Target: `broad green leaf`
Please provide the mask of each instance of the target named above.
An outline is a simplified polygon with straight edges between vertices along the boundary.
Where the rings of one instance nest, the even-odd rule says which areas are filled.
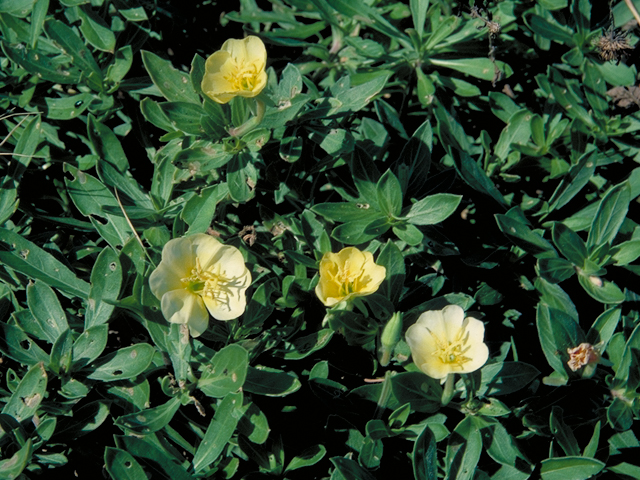
[[[611,308],[597,317],[587,334],[587,341],[593,345],[600,343],[602,344],[602,351],[605,351],[607,345],[614,333],[621,317],[621,312],[619,308]]]
[[[270,429],[267,417],[259,407],[253,402],[245,406],[244,412],[238,423],[238,433],[244,435],[252,442],[256,444],[264,444],[269,436]]]
[[[116,478],[120,480],[147,480],[147,477],[143,469],[133,456],[123,450],[112,447],[106,447],[104,456],[105,468],[112,478]]]
[[[114,84],[119,84],[124,78],[131,68],[133,61],[133,52],[130,45],[126,45],[116,50],[112,63],[108,66],[105,80],[106,80]]]
[[[472,157],[466,151],[451,148],[449,152],[454,161],[456,169],[461,178],[474,189],[480,192],[490,196],[499,203],[502,207],[508,207],[508,203],[493,183]]]
[[[551,283],[559,283],[569,278],[576,273],[575,266],[570,262],[562,258],[554,257],[549,258],[540,258],[538,261],[538,266],[541,277]]]
[[[102,19],[97,15],[93,11],[89,6],[82,6],[76,10],[81,20],[80,30],[88,42],[96,49],[110,53],[114,53],[116,41],[115,35]]]
[[[61,21],[52,19],[45,22],[44,27],[47,35],[59,45],[73,60],[73,64],[81,69],[87,78],[88,85],[96,91],[101,91],[103,76],[102,71],[93,57],[90,51],[76,33],[71,28]]]
[[[170,61],[165,60],[150,52],[142,50],[141,53],[145,67],[153,82],[169,102],[184,102],[200,104],[199,96],[195,92],[188,75],[179,71],[172,66]]]
[[[562,25],[555,21],[551,21],[538,15],[532,15],[527,18],[527,24],[537,34],[546,39],[552,40],[565,45],[572,46],[574,45],[573,36],[573,31],[568,27]]]
[[[365,221],[372,221],[381,217],[380,212],[368,204],[362,203],[341,202],[337,203],[322,203],[314,205],[310,210],[330,220],[340,222]]]
[[[548,306],[562,311],[578,321],[578,313],[574,304],[569,296],[559,285],[553,284],[541,277],[535,278],[535,287],[541,293],[540,303],[544,304]]]
[[[601,201],[590,229],[587,241],[587,247],[591,250],[601,245],[608,243],[612,243],[618,232],[626,216],[631,198],[629,184],[624,182],[610,189]]]
[[[593,298],[604,304],[617,304],[622,303],[625,299],[625,295],[619,287],[615,283],[605,280],[599,276],[579,274],[578,277],[579,282],[586,292]]]
[[[242,391],[234,394],[230,393],[226,395],[216,408],[215,413],[200,444],[197,449],[192,462],[195,472],[199,472],[215,461],[225,448],[231,438],[242,415]]]
[[[22,67],[28,72],[42,79],[56,83],[63,84],[79,84],[82,80],[82,72],[78,67],[70,65],[61,66],[51,58],[43,54],[38,50],[27,49],[23,46],[11,45],[7,43],[3,40],[1,44],[3,51],[9,59]]]
[[[405,242],[410,246],[414,246],[418,245],[423,241],[424,235],[418,228],[413,225],[409,223],[401,223],[403,224],[394,225],[392,228],[393,233],[401,240]]]
[[[553,245],[531,229],[525,224],[507,215],[495,214],[496,221],[500,230],[518,246],[527,252],[539,258],[556,257],[556,253]]]
[[[229,193],[226,183],[219,183],[219,184],[204,188],[199,195],[192,196],[186,203],[181,213],[181,218],[190,226],[185,235],[196,233],[205,233],[210,226],[216,210],[216,207]]]
[[[21,478],[25,478],[21,474],[30,462],[33,452],[33,447],[31,437],[9,458],[6,458],[0,461],[0,478],[10,480]]]
[[[331,234],[331,236],[340,242],[350,245],[358,245],[369,241],[377,237],[389,229],[391,225],[387,223],[387,218],[381,216],[375,220],[367,219],[347,222],[334,228]]]
[[[404,258],[400,250],[395,243],[388,241],[382,249],[376,260],[376,264],[383,266],[386,268],[385,280],[380,288],[380,293],[388,298],[392,303],[396,304],[400,299],[404,285],[406,272]]]
[[[326,448],[322,445],[316,445],[307,449],[299,455],[295,456],[289,463],[285,469],[285,472],[290,471],[309,466],[317,464],[324,456],[326,453]]]
[[[134,413],[122,416],[117,418],[114,423],[119,427],[136,434],[147,435],[162,429],[169,423],[177,411],[181,404],[179,397],[174,397],[158,407],[150,408]]]
[[[176,102],[168,102],[160,103],[159,105],[173,127],[189,135],[204,135],[204,130],[202,126],[201,119],[205,114],[204,109],[199,105],[188,102],[174,101]]]
[[[523,362],[502,362],[498,363],[494,363],[483,366],[480,371],[481,375],[481,382],[476,395],[491,396],[508,394],[519,390],[523,388],[533,381],[540,373],[535,367]]]
[[[111,192],[96,178],[66,163],[64,169],[74,175],[72,180],[65,178],[67,190],[78,210],[84,215],[88,217],[96,230],[113,248],[126,244],[132,235],[131,228],[121,212],[119,204]]]
[[[634,412],[631,406],[625,401],[619,398],[614,398],[610,405],[607,408],[607,420],[609,424],[614,430],[622,432],[628,430],[632,427],[634,418]]]
[[[596,156],[599,150],[593,149],[582,156],[575,165],[572,166],[568,173],[556,189],[549,201],[550,207],[550,211],[561,208],[577,195],[593,176],[597,162]]]
[[[559,252],[573,264],[579,267],[583,267],[585,260],[588,256],[587,248],[585,242],[572,230],[570,228],[559,222],[554,222],[552,229],[552,239]]]
[[[435,412],[441,407],[441,389],[438,388],[438,382],[432,379],[421,372],[403,372],[392,377],[391,382],[393,395],[397,401],[397,405],[389,408],[396,408],[410,402],[412,410],[420,412]]]
[[[280,370],[261,366],[257,368],[249,366],[245,382],[243,386],[243,390],[251,393],[277,397],[285,396],[295,392],[300,389],[301,383],[294,372],[287,372]]]
[[[541,466],[540,473],[542,480],[585,480],[598,473],[605,468],[605,464],[598,460],[591,458],[568,456],[567,457],[549,458],[541,461]]]
[[[305,358],[326,346],[332,338],[334,330],[326,328],[308,335],[296,338],[290,343],[285,342],[285,348],[280,352],[285,359],[296,360]]]
[[[505,77],[509,77],[513,72],[510,66],[501,61],[492,62],[489,58],[479,58],[455,59],[450,59],[428,58],[426,63],[441,67],[449,68],[456,71],[484,80],[493,81],[496,75],[495,71],[496,67],[503,72]]]
[[[405,218],[409,223],[416,225],[433,225],[441,222],[455,212],[463,196],[443,193],[426,196],[417,202],[412,204],[408,212],[406,213]]]
[[[569,358],[567,351],[568,348],[576,347],[585,341],[584,334],[575,320],[565,313],[540,303],[537,308],[536,320],[539,338],[542,349],[549,364],[556,372],[566,378],[569,374],[569,369],[567,365]]]
[[[482,438],[478,427],[472,416],[468,416],[458,424],[452,433],[447,443],[447,448],[445,460],[449,479],[464,480],[471,480],[473,476],[482,451]]]
[[[396,176],[388,169],[380,178],[377,183],[376,187],[378,199],[378,204],[381,211],[389,217],[394,217],[400,214],[402,207],[402,192],[400,184]]]
[[[21,236],[8,230],[0,228],[0,262],[29,277],[37,279],[70,295],[87,298],[89,293],[89,284],[79,278],[67,267],[50,254]]]
[[[50,356],[38,346],[36,342],[26,335],[24,331],[16,326],[1,322],[0,325],[0,352],[10,358],[22,364],[32,366],[40,362],[47,364],[49,363]]]
[[[248,152],[244,151],[232,157],[227,166],[227,183],[230,197],[237,202],[245,202],[249,200],[253,194],[248,184],[251,162],[251,157]]]
[[[87,376],[88,378],[105,382],[127,379],[135,377],[145,371],[150,364],[156,351],[154,347],[145,343],[139,343],[128,347],[122,348],[115,352],[97,360],[95,369]]]
[[[228,394],[238,391],[243,385],[247,377],[248,363],[248,352],[238,344],[231,344],[218,351],[212,358],[210,363],[204,366],[202,374],[198,382],[198,388],[209,397],[223,397]]]
[[[54,291],[44,282],[39,280],[27,286],[27,303],[32,314],[35,320],[46,335],[49,343],[54,343],[69,327],[65,313]]]
[[[129,167],[129,163],[121,143],[111,129],[99,122],[94,116],[90,115],[88,119],[87,128],[88,135],[96,152],[101,158],[101,160],[109,163],[117,170],[122,173],[126,172]]]
[[[633,330],[626,343],[624,349],[620,362],[616,369],[616,373],[615,380],[622,382],[627,382],[630,376],[636,376],[637,372],[632,372],[631,368],[635,361],[636,352],[640,349],[640,325],[637,325]]]
[[[162,443],[156,443],[150,438],[140,438],[132,436],[115,436],[116,443],[116,447],[127,452],[137,458],[140,463],[148,468],[149,471],[157,471],[162,477],[174,480],[195,480],[195,477],[188,473],[185,467],[181,465],[185,460],[182,458],[176,458],[176,453],[172,454],[162,447]]]
[[[47,384],[47,374],[42,363],[39,363],[32,366],[24,376],[15,390],[4,406],[1,413],[12,417],[19,422],[29,419],[35,414],[45,396]]]
[[[57,338],[52,347],[50,355],[50,361],[48,365],[49,370],[59,375],[66,375],[70,370],[72,361],[73,345],[73,340],[71,335],[71,331],[67,329]]]
[[[90,363],[100,356],[106,346],[108,338],[108,326],[104,324],[94,326],[85,330],[75,341],[73,345],[73,369],[81,368]]]
[[[36,48],[38,39],[42,31],[49,6],[49,0],[41,0],[34,3],[31,17],[30,34],[30,40],[29,44],[32,48]]]
[[[335,468],[329,480],[375,480],[375,477],[355,461],[348,458],[340,457],[333,457],[329,460],[334,464]]]
[[[430,122],[428,120],[421,124],[416,130],[404,146],[398,158],[397,165],[395,172],[400,182],[403,191],[407,197],[413,196],[421,194],[425,183],[427,179],[431,161],[431,151],[433,144],[433,133]]]
[[[437,450],[435,437],[431,429],[426,424],[422,431],[415,441],[412,454],[412,460],[414,476],[415,480],[437,480]]]
[[[418,37],[422,37],[423,32],[425,23],[427,10],[429,5],[429,0],[410,0],[410,6],[413,22],[414,27],[418,35]]]
[[[32,11],[35,6],[36,0],[0,0],[0,13],[10,14],[11,15],[20,18],[24,18],[28,16]]]
[[[87,306],[85,313],[85,330],[108,322],[115,307],[113,303],[118,300],[123,278],[122,267],[116,253],[111,247],[107,246],[100,252],[91,272],[91,284]]]
[[[630,240],[618,244],[614,246],[612,258],[617,266],[622,266],[627,265],[632,262],[636,260],[640,255],[640,240]]]
[[[564,451],[567,456],[578,456],[580,453],[580,449],[572,429],[567,425],[565,423],[563,419],[563,409],[555,404],[552,408],[550,419],[550,430],[556,441]]]
[[[44,97],[45,106],[44,113],[47,118],[55,120],[69,120],[77,117],[85,111],[94,97],[92,94],[87,93],[83,93],[67,97],[57,98]]]
[[[521,109],[516,112],[510,117],[507,125],[501,132],[499,139],[494,148],[494,153],[501,161],[505,161],[508,155],[512,150],[512,144],[526,144],[531,136],[531,127],[532,113],[527,109]]]

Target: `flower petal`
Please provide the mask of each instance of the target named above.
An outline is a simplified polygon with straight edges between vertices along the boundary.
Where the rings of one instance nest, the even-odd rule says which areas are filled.
[[[184,324],[191,322],[201,323],[204,319],[208,319],[208,313],[200,297],[184,289],[169,291],[163,295],[161,301],[161,308],[165,319],[171,323]]]
[[[442,311],[443,326],[444,326],[446,333],[446,339],[451,342],[456,340],[459,334],[465,318],[465,312],[460,306],[452,304],[453,305],[447,305]]]
[[[414,363],[419,366],[425,363],[433,357],[433,352],[437,351],[437,346],[435,338],[427,328],[423,325],[416,323],[408,328],[405,336],[407,344],[409,345]]]
[[[265,45],[259,37],[255,36],[248,36],[243,40],[247,57],[246,56],[247,62],[255,64],[257,71],[263,71],[266,65],[267,54]]]
[[[246,297],[245,292],[251,281],[250,273],[247,269],[246,275],[235,279],[236,283],[225,285],[226,294],[224,299],[215,299],[208,297],[203,297],[204,304],[211,315],[218,320],[226,321],[237,318],[243,314],[246,307]]]
[[[223,246],[221,242],[212,236],[204,234],[194,234],[185,238],[189,238],[193,246],[193,254],[199,259],[200,267],[204,270],[209,270],[212,260],[218,253]]]

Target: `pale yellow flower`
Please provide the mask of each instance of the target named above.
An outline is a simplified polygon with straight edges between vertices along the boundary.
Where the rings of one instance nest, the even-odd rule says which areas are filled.
[[[318,297],[323,304],[330,307],[342,301],[348,301],[354,297],[368,295],[375,292],[385,278],[386,272],[385,267],[376,264],[370,252],[363,252],[354,247],[347,247],[336,253],[329,252],[324,255],[320,262],[319,271],[320,278],[315,290]]]
[[[246,305],[245,292],[251,282],[251,275],[244,262],[243,256],[237,248],[223,244],[213,237],[203,234],[197,234],[171,240],[163,248],[161,261],[148,280],[152,292],[161,302],[161,309],[164,316],[170,323],[187,324],[192,337],[196,337],[203,333],[208,326],[209,314],[218,320],[229,320],[239,317],[244,312]]]
[[[267,77],[265,70],[267,54],[266,49],[261,39],[255,36],[249,36],[241,40],[231,39],[224,42],[220,50],[208,57],[205,64],[205,74],[201,83],[202,91],[215,102],[222,104],[228,103],[234,96],[255,97],[266,87]]]
[[[406,340],[411,350],[414,363],[422,371],[429,376],[436,379],[445,379],[449,374],[462,373],[470,373],[482,367],[488,359],[488,347],[483,343],[484,333],[484,324],[480,321],[471,317],[465,317],[463,309],[456,305],[448,305],[444,309],[424,312],[412,326],[406,331]]]
[[[568,348],[567,351],[570,356],[568,363],[569,368],[574,372],[578,370],[583,366],[596,363],[597,364],[600,358],[600,354],[594,347],[594,346],[588,343],[582,343],[578,346],[573,348]]]

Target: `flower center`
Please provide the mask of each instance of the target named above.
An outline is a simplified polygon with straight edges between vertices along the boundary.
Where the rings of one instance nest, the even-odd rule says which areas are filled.
[[[356,269],[351,267],[351,262],[347,260],[342,267],[339,267],[334,279],[339,285],[339,292],[342,297],[357,292],[362,289],[360,284],[363,273],[363,268]]]
[[[257,82],[259,72],[255,63],[250,63],[234,58],[230,58],[226,61],[229,63],[229,67],[223,77],[233,86],[235,91],[253,91]]]
[[[464,364],[472,360],[464,354],[468,351],[470,347],[465,345],[468,339],[468,335],[465,331],[465,325],[463,324],[453,341],[439,337],[430,330],[429,331],[436,342],[437,348],[431,355],[438,357],[441,362],[462,369]]]
[[[191,271],[191,275],[181,279],[185,289],[194,294],[203,297],[207,297],[215,300],[219,302],[223,302],[227,300],[230,294],[228,286],[230,282],[228,279],[219,273],[220,266],[217,264],[213,266],[219,271],[206,271],[202,269],[199,259],[195,258],[196,265]]]

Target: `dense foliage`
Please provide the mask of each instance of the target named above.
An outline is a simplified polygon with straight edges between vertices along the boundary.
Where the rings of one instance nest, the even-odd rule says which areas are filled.
[[[0,479],[103,475],[119,480],[220,478],[249,479],[533,479],[640,478],[638,437],[640,369],[640,226],[636,223],[640,190],[640,92],[637,83],[637,16],[631,1],[547,0],[458,1],[438,0],[259,0],[183,2],[128,0],[0,0],[0,100],[3,135],[0,145]]]

